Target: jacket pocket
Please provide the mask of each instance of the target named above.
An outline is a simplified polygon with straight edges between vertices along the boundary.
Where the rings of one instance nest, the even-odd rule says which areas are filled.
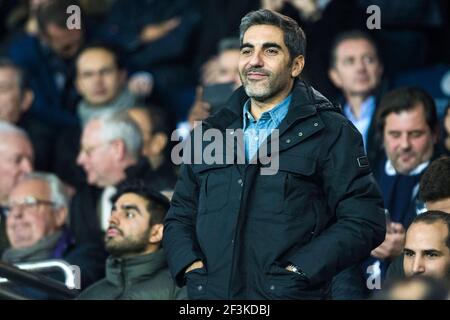
[[[289,299],[292,300],[313,300],[326,299],[326,293],[322,287],[310,287],[308,284],[307,279],[296,273],[289,271],[282,267],[277,265],[272,265],[269,270],[266,277],[266,282],[264,285],[265,291],[270,299],[283,300]]]
[[[186,285],[188,298],[191,300],[200,300],[205,298],[207,291],[207,273],[205,267],[200,269],[196,269],[185,274],[186,280]]]
[[[321,184],[316,174],[316,160],[303,157],[285,156],[281,155],[281,159],[279,168],[280,172],[286,176],[285,189],[285,205],[282,213],[298,217],[307,215],[314,220],[320,206],[319,203],[324,202],[324,196],[322,190]],[[315,221],[310,221],[311,223]]]
[[[201,183],[199,199],[199,215],[214,213],[219,211],[227,204],[230,191],[230,181],[231,169],[230,165],[223,164],[225,165],[207,165],[197,166],[194,170],[199,176]]]

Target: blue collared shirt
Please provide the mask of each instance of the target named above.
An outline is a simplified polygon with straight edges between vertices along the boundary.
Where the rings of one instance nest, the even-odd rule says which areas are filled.
[[[361,107],[361,111],[360,118],[356,118],[351,109],[350,105],[347,103],[344,107],[344,113],[347,118],[351,121],[362,135],[365,148],[367,151],[367,145],[368,133],[370,126],[370,124],[376,108],[375,101],[375,96],[370,96],[362,103]]]
[[[243,123],[244,139],[246,160],[249,161],[253,158],[263,141],[271,134],[274,129],[278,128],[283,119],[285,118],[288,112],[290,102],[291,102],[292,95],[290,94],[279,104],[270,110],[263,113],[257,122],[250,111],[250,98],[245,104],[243,110]]]

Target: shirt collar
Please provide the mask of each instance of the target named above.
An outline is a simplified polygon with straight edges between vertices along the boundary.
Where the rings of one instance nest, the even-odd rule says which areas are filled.
[[[410,176],[417,175],[421,173],[426,169],[430,161],[426,161],[417,166],[416,168],[406,175]],[[398,174],[395,169],[390,160],[388,159],[386,162],[385,167],[385,171],[388,176],[393,176]]]
[[[361,105],[361,108],[360,119],[369,118],[371,118],[376,106],[375,101],[375,96],[369,96],[369,97],[365,99]],[[348,119],[350,119],[354,122],[356,120],[360,120],[356,118],[349,104],[347,103],[346,102],[344,109],[344,111]]]
[[[287,114],[292,97],[292,94],[289,94],[285,99],[273,108],[265,112],[261,115],[260,119],[271,119],[274,123],[276,127],[278,127]],[[243,115],[244,121],[244,128],[246,128],[248,124],[247,120],[248,121],[256,121],[250,111],[250,107],[251,103],[249,98],[244,105],[243,111],[244,117]]]

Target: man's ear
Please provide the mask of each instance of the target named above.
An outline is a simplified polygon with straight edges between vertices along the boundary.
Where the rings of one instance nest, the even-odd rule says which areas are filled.
[[[63,207],[55,209],[54,216],[55,214],[55,225],[58,227],[56,228],[60,228],[67,222],[68,214],[68,210],[66,207]]]
[[[294,78],[298,77],[301,73],[303,69],[305,64],[305,60],[303,55],[300,55],[295,58],[294,59],[292,65],[291,76]]]
[[[163,235],[164,224],[156,224],[151,227],[151,229],[149,239],[149,243],[152,244],[158,244],[162,241]]]
[[[160,155],[165,148],[168,142],[168,138],[166,134],[162,133],[157,133],[152,136],[150,148],[151,152],[151,155]]]
[[[112,149],[113,147],[114,153],[114,157],[119,160],[123,159],[126,157],[127,153],[126,147],[124,141],[120,139],[116,139],[112,141],[110,141]]]
[[[333,83],[337,88],[342,88],[342,82],[339,75],[337,71],[334,67],[333,67],[329,69],[328,72],[329,77]]]
[[[23,94],[20,107],[21,111],[22,114],[29,110],[30,107],[34,99],[34,94],[32,90],[28,89],[26,89]]]

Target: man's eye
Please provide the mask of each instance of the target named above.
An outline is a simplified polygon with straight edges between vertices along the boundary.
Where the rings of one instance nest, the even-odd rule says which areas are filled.
[[[278,53],[278,50],[276,49],[267,49],[266,52],[270,55],[274,55]]]
[[[400,133],[394,132],[389,133],[390,136],[394,138],[399,138],[400,137]]]
[[[344,59],[343,62],[344,65],[352,65],[354,63],[354,59],[352,58],[346,58],[348,59]]]
[[[426,256],[430,258],[434,258],[439,256],[440,255],[434,252],[429,252],[431,253],[427,253]]]
[[[405,251],[404,254],[405,256],[409,257],[413,257],[414,255],[414,253],[409,251]]]
[[[251,52],[251,50],[249,49],[242,49],[241,52],[242,55],[249,55]]]
[[[126,213],[126,217],[129,219],[131,219],[135,217],[135,213],[127,211]]]
[[[420,137],[424,134],[423,133],[422,131],[415,131],[410,134],[412,136],[410,137],[416,138]]]
[[[370,64],[375,62],[375,58],[371,56],[365,56],[363,59],[364,62]]]

